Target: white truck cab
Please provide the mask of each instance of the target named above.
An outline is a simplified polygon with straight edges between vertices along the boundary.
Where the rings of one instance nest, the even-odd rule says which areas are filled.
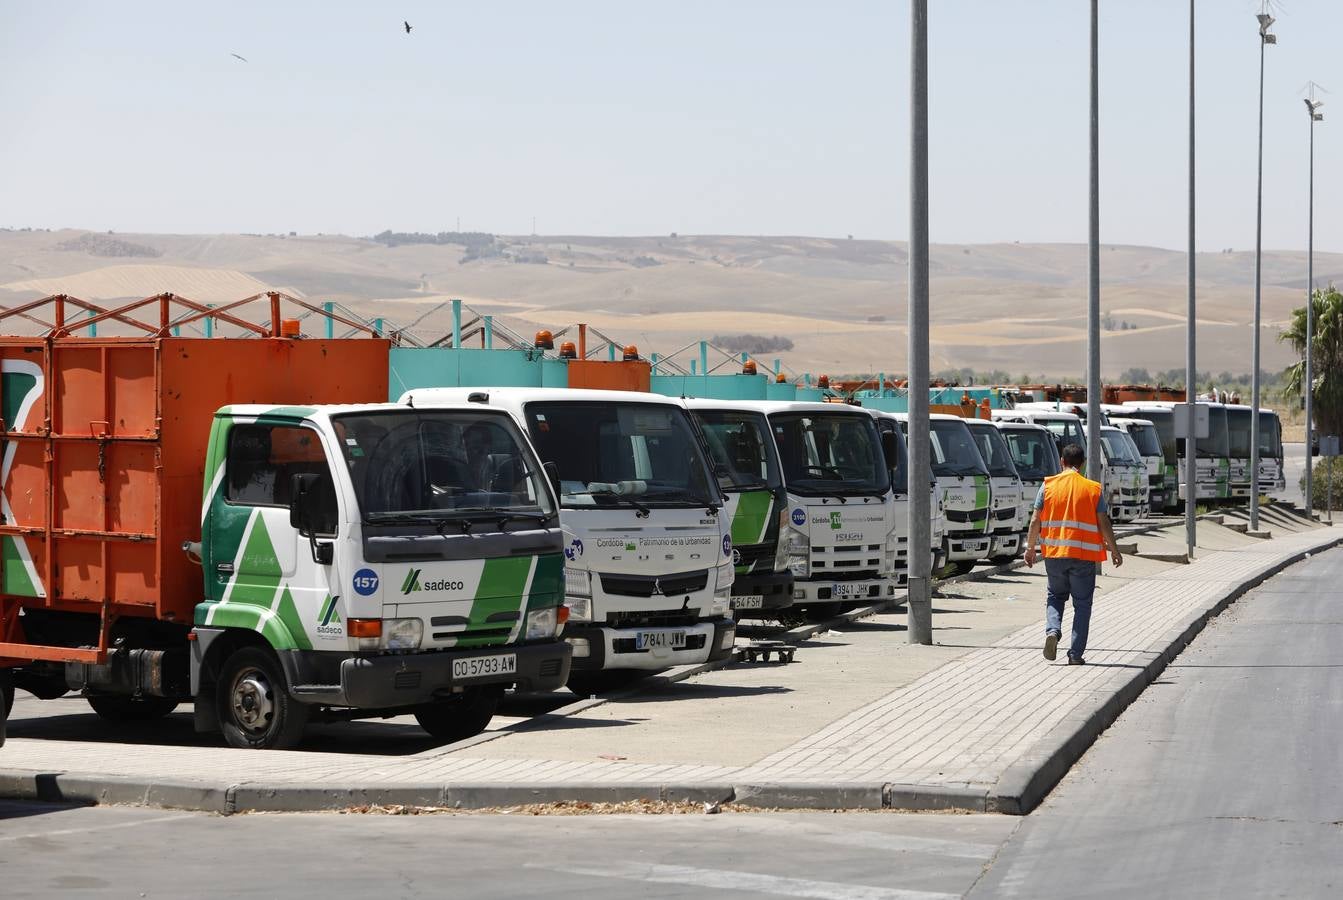
[[[1023,552],[1029,520],[1029,512],[1022,480],[1016,469],[1011,452],[1000,431],[991,420],[977,419],[965,419],[966,424],[974,437],[989,473],[991,501],[989,528],[991,542],[988,561],[997,565],[1010,562]]]
[[[1023,513],[1028,525],[1032,513],[1034,502],[1046,478],[1060,473],[1061,467],[1058,446],[1052,433],[1041,425],[997,419],[993,422],[1001,432],[1010,452],[1016,469],[1023,483]]]
[[[700,399],[686,399],[685,403],[701,430],[724,497],[733,545],[733,561],[736,572],[732,590],[732,608],[737,619],[768,614],[793,605],[793,577],[788,568],[785,545],[780,536],[786,532],[787,500],[778,453],[765,414],[747,402]]]
[[[907,541],[907,520],[897,515],[897,500],[890,488],[890,464],[896,460],[888,457],[890,439],[883,440],[873,416],[865,409],[837,403],[758,401],[751,404],[766,414],[781,461],[788,504],[786,550],[788,565],[794,577],[794,605],[811,607],[827,603],[883,600],[895,594],[898,549]]]
[[[890,434],[895,442],[897,461],[891,468],[892,487],[896,500],[896,524],[907,521],[909,513],[909,463],[907,441],[899,419],[896,414],[880,411],[870,410],[882,435]],[[930,470],[927,474],[930,497],[930,537],[931,571],[937,573],[944,565],[945,516],[941,504],[940,492]],[[897,584],[906,585],[908,580],[909,559],[906,527],[898,529],[899,545],[897,552]]]
[[[1113,426],[1102,426],[1100,432],[1100,442],[1104,458],[1104,475],[1103,490],[1108,506],[1111,520],[1117,522],[1130,522],[1146,516],[1149,511],[1146,468],[1133,443],[1121,429]]]
[[[931,449],[930,457],[945,520],[944,560],[961,572],[968,572],[977,561],[989,559],[992,542],[989,530],[991,488],[988,470],[964,418],[945,414],[929,414],[929,426]],[[908,429],[908,415],[894,414]]]
[[[1165,481],[1165,461],[1159,435],[1155,424],[1149,420],[1140,418],[1127,418],[1111,413],[1111,423],[1127,434],[1143,461],[1147,476],[1147,486],[1150,511],[1159,511],[1165,508],[1167,499]]]
[[[681,402],[661,395],[634,392],[545,388],[434,388],[409,391],[400,400],[417,408],[468,401],[485,408],[506,410],[528,433],[559,494],[564,559],[565,601],[570,616],[564,636],[573,649],[572,689],[602,682],[588,677],[601,670],[652,670],[725,658],[732,650],[736,627],[729,614],[734,573],[731,532],[720,491],[693,420]]]

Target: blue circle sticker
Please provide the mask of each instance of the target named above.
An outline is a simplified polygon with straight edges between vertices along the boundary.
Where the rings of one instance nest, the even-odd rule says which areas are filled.
[[[806,514],[804,508],[795,508],[791,514],[791,519],[794,525],[801,527],[806,524]]]
[[[722,546],[725,558],[732,555],[732,540],[730,535],[724,535],[722,542]]]
[[[379,575],[373,570],[366,567],[357,571],[352,580],[354,592],[362,596],[370,596],[377,591],[379,583]]]

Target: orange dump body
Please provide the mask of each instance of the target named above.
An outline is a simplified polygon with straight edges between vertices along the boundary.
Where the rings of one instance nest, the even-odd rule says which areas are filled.
[[[575,359],[568,363],[568,387],[576,388],[649,392],[651,383],[651,364],[645,360],[609,361]]]
[[[240,403],[306,404],[385,402],[388,389],[388,341],[377,339],[314,340],[274,338],[74,337],[59,334],[53,337],[0,337],[0,439],[3,443],[3,516],[0,537],[0,662],[37,659],[102,662],[110,622],[119,616],[150,617],[189,625],[203,590],[202,570],[183,553],[182,542],[200,540],[203,467],[214,412],[221,406]],[[19,610],[22,606],[100,614],[102,639],[96,651],[25,644]]]

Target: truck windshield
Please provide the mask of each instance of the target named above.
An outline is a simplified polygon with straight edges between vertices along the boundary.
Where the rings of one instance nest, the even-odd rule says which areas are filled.
[[[1175,437],[1174,414],[1171,409],[1154,408],[1150,409],[1138,409],[1132,414],[1136,417],[1150,421],[1155,428],[1162,455],[1167,464],[1174,465],[1177,460],[1177,441]],[[1182,448],[1182,442],[1178,445]]]
[[[1283,454],[1280,436],[1280,423],[1276,413],[1269,411],[1260,411],[1259,451],[1261,458],[1268,458],[1281,459]]]
[[[1225,409],[1228,434],[1228,457],[1236,459],[1248,459],[1251,455],[1252,410],[1245,408],[1233,408]]]
[[[426,409],[360,413],[333,416],[332,422],[344,463],[348,469],[364,521],[373,522],[413,516],[470,518],[474,515],[492,519],[515,514],[519,520],[549,518],[555,512],[538,465],[521,438],[521,434],[507,414],[492,412],[463,412]]]
[[[965,475],[989,475],[988,470],[969,429],[963,421],[948,419],[931,419],[930,424],[930,436],[933,444],[932,453],[934,474],[939,477]]]
[[[1060,467],[1057,447],[1051,435],[1034,429],[1022,429],[1004,429],[1003,437],[1011,453],[1017,472],[1023,479],[1040,480],[1059,473]]]
[[[1086,440],[1080,421],[1075,418],[1069,417],[1067,418],[1048,418],[1036,419],[1034,423],[1045,427],[1058,438],[1060,447],[1075,444],[1085,450]]]
[[[1196,439],[1196,453],[1199,458],[1230,458],[1228,426],[1225,406],[1210,406],[1209,411],[1209,437]]]
[[[883,494],[889,487],[889,479],[875,422],[867,412],[845,413],[773,413],[769,418],[781,459],[785,482],[790,491],[807,496],[854,496]]]
[[[764,414],[746,411],[708,410],[695,410],[693,414],[699,422],[709,448],[710,458],[714,465],[727,471],[718,474],[720,487],[727,492],[778,488],[781,484],[776,451],[768,433]]]
[[[710,471],[686,410],[669,404],[610,401],[574,401],[535,402],[526,404],[525,413],[532,439],[542,460],[558,465],[562,508],[656,507],[719,506],[719,495],[710,478]]]
[[[1155,426],[1147,424],[1129,424],[1127,431],[1129,436],[1133,441],[1141,457],[1159,457],[1163,455]]]
[[[1102,430],[1101,438],[1108,462],[1112,464],[1140,464],[1141,460],[1137,455],[1132,446],[1120,430]]]
[[[992,477],[1017,477],[1018,475],[1011,459],[1011,455],[998,428],[988,423],[981,424],[977,423],[968,424],[983,459]]]
[[[898,423],[891,420],[885,420],[879,427],[879,432],[884,433],[888,431],[893,435],[896,454],[895,464],[890,470],[891,488],[896,495],[905,495],[908,491],[908,469],[909,465],[908,454],[905,438],[902,429],[902,423]]]

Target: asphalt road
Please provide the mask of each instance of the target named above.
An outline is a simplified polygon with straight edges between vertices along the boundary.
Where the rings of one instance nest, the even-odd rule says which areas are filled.
[[[1336,588],[1343,576],[1343,550],[1332,550],[1295,566],[1242,599],[1209,626],[1081,760],[1043,806],[1022,823],[971,896],[988,898],[1111,897],[1315,898],[1343,896],[1343,757],[1338,746],[1343,727],[1343,598]]]

